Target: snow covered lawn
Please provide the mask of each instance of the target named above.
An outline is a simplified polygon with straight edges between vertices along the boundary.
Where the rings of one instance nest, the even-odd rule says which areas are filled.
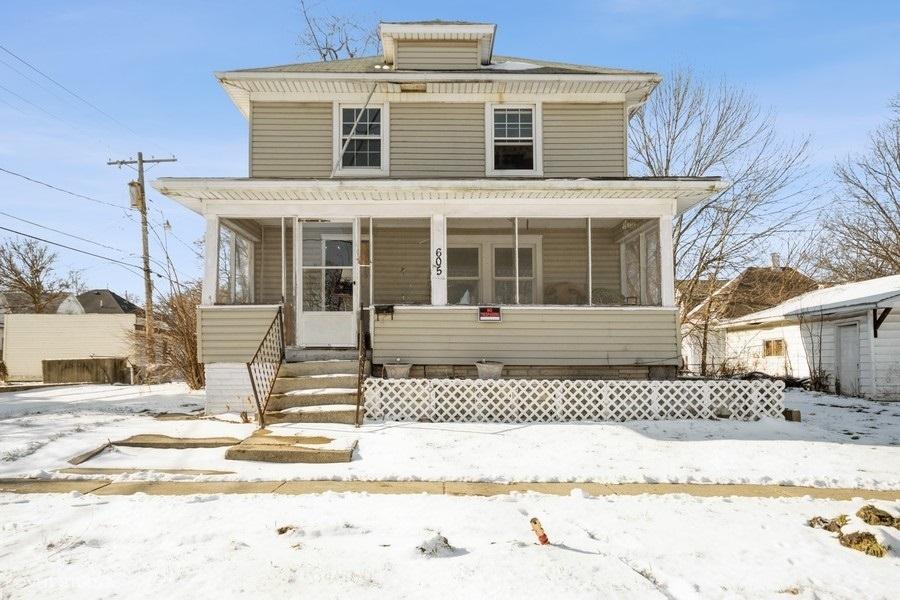
[[[306,496],[249,495],[184,497],[47,495],[0,495],[0,598],[6,600],[40,598],[379,598],[661,598],[812,598],[893,599],[900,588],[900,531],[865,526],[853,515],[862,503],[791,499],[695,498],[682,495],[590,498],[515,494],[490,498],[430,496],[386,496],[330,493]],[[805,526],[806,519],[818,515],[831,517],[844,513],[852,516],[844,532],[868,530],[896,548],[881,559],[840,546],[833,534]],[[426,558],[415,549],[440,532],[455,549]],[[528,522],[534,515],[541,520],[552,545],[538,546]],[[877,505],[897,515],[899,504],[882,502]],[[280,527],[295,527],[279,535]]]
[[[276,432],[359,439],[359,451],[351,463],[327,465],[267,464],[224,460],[224,449],[170,450],[115,448],[81,465],[85,467],[155,469],[207,469],[234,472],[230,475],[191,476],[157,473],[125,474],[116,479],[316,479],[512,481],[591,481],[601,483],[648,482],[706,483],[758,483],[884,489],[900,489],[900,405],[790,390],[785,405],[802,410],[801,424],[772,419],[755,422],[709,421],[640,421],[620,423],[519,424],[368,423],[358,430],[350,426],[322,424],[285,424],[272,427]],[[203,406],[203,393],[188,393],[182,385],[171,384],[162,386],[85,386],[0,394],[0,477],[22,476],[61,477],[55,470],[67,466],[67,459],[109,441],[147,432],[186,437],[248,436],[254,425],[219,420],[159,421],[138,411],[184,411]]]

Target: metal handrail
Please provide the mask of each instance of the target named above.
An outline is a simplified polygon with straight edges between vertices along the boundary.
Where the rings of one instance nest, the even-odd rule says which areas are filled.
[[[357,397],[355,419],[355,426],[358,428],[361,424],[361,413],[365,373],[366,348],[365,339],[365,333],[363,329],[362,307],[359,311],[358,322],[358,346]]]
[[[247,364],[248,371],[257,411],[259,428],[265,428],[265,414],[274,384],[284,358],[284,334],[283,311],[280,305],[277,312],[260,343],[253,357]]]

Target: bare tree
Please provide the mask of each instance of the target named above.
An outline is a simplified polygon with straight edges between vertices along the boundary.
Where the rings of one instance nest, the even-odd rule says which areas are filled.
[[[861,156],[846,159],[835,164],[835,173],[842,190],[841,198],[837,200],[835,214],[823,217],[822,225],[827,234],[823,237],[819,265],[826,277],[835,283],[858,281],[879,277],[900,274],[900,94],[890,102],[892,117],[872,134],[868,151]]]
[[[674,259],[681,297],[686,300],[694,297],[711,281],[729,278],[767,253],[776,235],[789,229],[811,202],[809,189],[800,184],[806,172],[808,140],[782,141],[777,134],[773,113],[763,111],[752,95],[724,83],[710,85],[697,79],[690,70],[677,70],[668,77],[645,105],[639,109],[629,126],[630,159],[643,174],[657,177],[722,175],[731,184],[729,188],[712,196],[676,219],[674,226]],[[701,346],[705,349],[709,320],[715,310],[715,303],[711,301],[693,325],[686,320],[691,303],[684,301],[681,307],[682,322],[690,328],[700,327]]]
[[[321,16],[316,14],[316,5],[309,4],[304,0],[300,0],[300,9],[306,26],[298,40],[302,56],[313,56],[322,61],[329,61],[357,57],[367,53],[380,51],[380,40],[377,34],[377,27],[369,19],[352,15],[344,15],[326,14]]]
[[[21,293],[27,298],[31,309],[36,313],[44,313],[55,302],[64,296],[68,287],[68,282],[57,276],[54,267],[58,255],[36,240],[24,239],[22,240],[8,240],[0,245],[0,289]]]

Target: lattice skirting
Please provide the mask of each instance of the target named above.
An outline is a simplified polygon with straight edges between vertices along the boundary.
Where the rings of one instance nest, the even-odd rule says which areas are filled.
[[[735,420],[756,420],[765,416],[780,417],[783,409],[783,382],[766,380],[747,381],[725,380],[701,381],[546,380],[403,379],[367,379],[365,389],[366,417],[374,420],[453,422],[541,422],[727,418]]]

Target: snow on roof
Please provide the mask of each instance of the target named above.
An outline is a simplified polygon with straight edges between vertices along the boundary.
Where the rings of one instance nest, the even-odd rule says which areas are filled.
[[[764,321],[785,317],[813,313],[832,313],[875,308],[900,297],[900,274],[858,282],[839,285],[810,292],[797,296],[771,308],[728,321],[730,323]]]

